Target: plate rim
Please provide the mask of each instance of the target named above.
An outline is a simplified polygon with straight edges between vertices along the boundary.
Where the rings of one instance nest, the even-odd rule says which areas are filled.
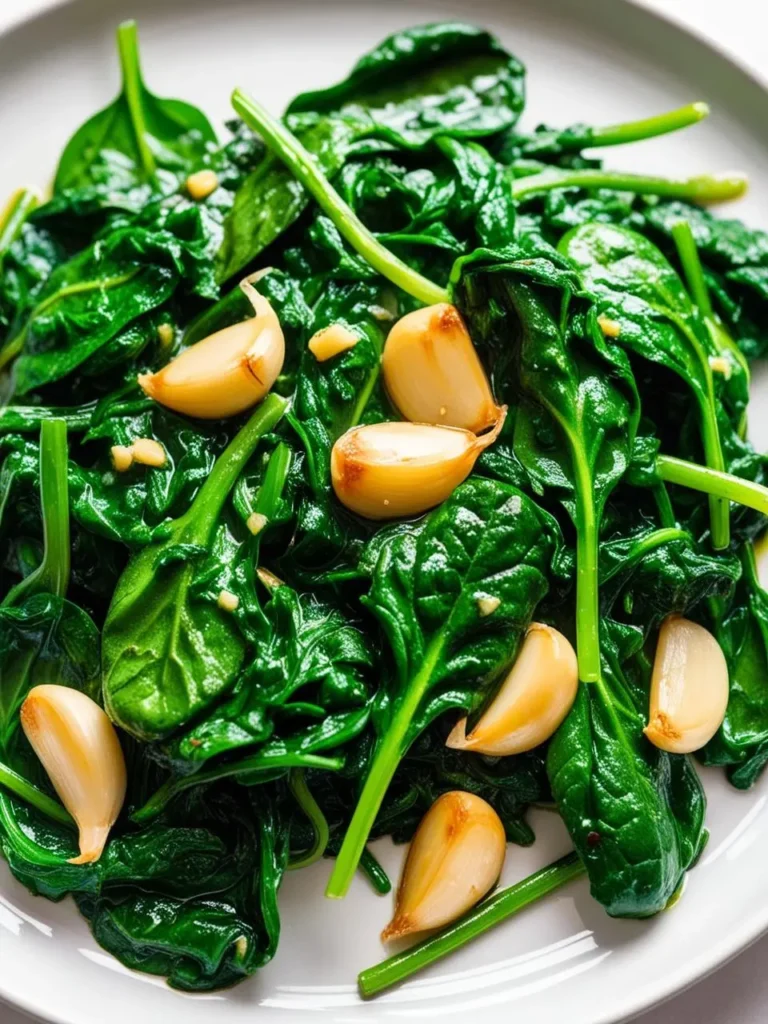
[[[712,945],[707,951],[678,969],[665,973],[663,979],[643,986],[634,998],[628,997],[626,1008],[618,1018],[611,1012],[596,1017],[593,1024],[619,1024],[630,1021],[680,995],[736,958],[768,931],[768,904],[751,915],[736,929]],[[739,53],[735,47],[724,43],[709,31],[691,22],[687,17],[672,9],[657,7],[653,0],[618,0],[622,5],[640,11],[662,27],[671,27],[703,45],[768,96],[768,73]],[[53,11],[74,5],[78,0],[17,0],[17,5],[9,13],[0,11],[0,39],[19,29],[45,17]],[[73,1018],[46,1010],[43,1016],[37,1003],[27,996],[10,995],[0,973],[0,1009],[4,1006],[47,1024],[79,1024]]]

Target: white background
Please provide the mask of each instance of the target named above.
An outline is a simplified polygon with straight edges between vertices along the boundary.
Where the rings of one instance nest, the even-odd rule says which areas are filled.
[[[768,935],[735,960],[682,995],[638,1018],[639,1024],[747,1024],[766,1024],[768,1017]],[[642,0],[649,6],[659,9],[714,39],[725,49],[736,52],[768,80],[768,8],[763,0]],[[31,0],[0,0],[0,25],[29,4]],[[0,1006],[0,1024],[22,1024],[29,1018]],[[36,0],[35,7],[41,7],[40,0]],[[562,1015],[567,1019],[567,1008]]]

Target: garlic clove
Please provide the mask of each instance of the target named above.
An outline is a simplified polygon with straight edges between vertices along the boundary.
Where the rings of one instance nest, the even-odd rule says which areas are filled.
[[[352,428],[338,439],[331,453],[331,474],[334,491],[341,502],[353,512],[370,519],[384,519],[420,514],[445,500],[470,473],[479,454],[496,439],[503,424],[506,409],[502,409],[493,431],[479,437],[468,431],[455,428],[405,422],[378,423]]]
[[[533,749],[551,737],[567,715],[576,698],[578,686],[578,668],[576,654],[570,642],[560,632],[545,624],[532,623],[515,662],[495,697],[470,734],[466,735],[466,716],[458,722],[445,742],[448,747],[495,756],[508,756]]]
[[[444,794],[436,800],[421,822],[411,843],[397,895],[394,917],[381,934],[383,942],[398,939],[413,933],[442,926],[461,916],[489,892],[499,878],[506,854],[506,839],[504,827],[497,813],[485,800],[467,792],[453,791]]]
[[[191,198],[197,201],[200,201],[206,198],[218,188],[219,182],[217,174],[212,169],[203,169],[188,176],[185,183],[187,191]]]
[[[156,468],[160,468],[166,465],[167,457],[165,450],[159,442],[151,438],[137,438],[132,444],[130,449],[133,460],[137,463]]]
[[[188,348],[157,373],[139,375],[138,381],[145,393],[163,405],[180,413],[203,419],[225,418],[239,414],[259,402],[268,393],[282,369],[285,355],[284,335],[277,316],[268,301],[256,291],[248,278],[239,285],[252,304],[255,315],[249,319],[216,332]]]
[[[460,313],[453,304],[441,303],[414,311],[401,318],[389,333],[382,356],[382,374],[388,393],[403,416],[413,422],[452,426],[478,433],[495,424],[499,416],[499,408],[494,401],[489,382]]]
[[[318,362],[324,362],[352,348],[358,344],[361,338],[342,323],[334,323],[316,332],[308,342],[308,348]]]
[[[115,445],[111,447],[111,456],[114,468],[118,472],[125,472],[133,466],[134,456],[132,446]]]
[[[33,687],[22,704],[20,715],[23,730],[63,803],[78,825],[80,855],[69,862],[75,864],[88,863],[98,860],[124,801],[126,789],[126,766],[117,733],[103,709],[88,696],[70,687],[47,684]]]
[[[727,664],[721,648],[714,636],[702,626],[678,615],[669,615],[661,626],[654,662],[651,684],[649,723],[644,731],[650,742],[660,749],[674,753],[690,753],[703,747],[716,733],[724,718],[729,698],[729,681]]]

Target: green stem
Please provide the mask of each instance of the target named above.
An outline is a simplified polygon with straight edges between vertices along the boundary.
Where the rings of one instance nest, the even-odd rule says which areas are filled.
[[[711,369],[706,377],[708,393],[706,404],[702,409],[702,438],[705,459],[709,467],[718,472],[724,471],[725,467],[715,409],[715,397]],[[728,504],[715,494],[710,492],[708,500],[710,517],[710,533],[712,546],[716,550],[726,550],[730,543],[730,516]]]
[[[41,564],[6,595],[2,605],[8,606],[17,604],[27,597],[37,593],[49,593],[59,597],[65,597],[68,586],[70,573],[70,523],[69,516],[67,428],[66,421],[59,419],[53,419],[42,422],[40,434],[40,487],[44,540],[44,550]]]
[[[230,492],[263,436],[274,428],[288,408],[288,401],[275,394],[270,394],[263,401],[219,457],[188,511],[175,523],[174,532],[179,540],[188,543],[207,544],[210,532],[218,521],[221,510]]]
[[[639,194],[651,194],[669,198],[676,198],[701,204],[716,203],[740,197],[745,193],[747,182],[745,177],[737,174],[717,176],[706,175],[683,179],[675,179],[596,169],[583,169],[565,170],[549,169],[538,174],[512,179],[513,196],[519,201],[535,194],[561,188],[608,189],[630,191]]]
[[[681,219],[672,226],[672,236],[690,293],[693,300],[705,318],[712,318],[714,314],[694,236],[689,222]]]
[[[660,481],[652,487],[654,497],[661,522],[663,527],[668,528],[675,528],[677,521],[666,485]]]
[[[748,387],[751,375],[748,361],[714,312],[703,268],[690,223],[681,219],[672,227],[672,235],[691,296],[703,315],[715,349],[723,355],[730,355],[743,373]],[[746,409],[739,425],[739,433],[742,437],[746,436]]]
[[[305,774],[302,769],[295,768],[289,772],[289,786],[299,806],[313,827],[314,835],[314,841],[309,850],[298,858],[289,862],[288,869],[292,870],[304,868],[314,863],[322,858],[327,847],[330,835],[329,825],[326,818],[307,785]]]
[[[257,492],[254,504],[254,511],[263,515],[269,520],[274,517],[287,480],[290,469],[292,455],[290,447],[281,441],[274,450],[270,458],[262,483]]]
[[[625,572],[646,557],[650,552],[663,545],[678,540],[691,541],[691,535],[685,530],[675,527],[666,527],[654,531],[638,541],[629,551],[623,561],[601,577],[601,584],[606,582],[619,572]]]
[[[21,188],[12,194],[0,215],[0,266],[2,262],[2,258],[18,236],[24,223],[31,212],[35,209],[39,202],[38,194],[30,188]]]
[[[573,443],[571,451],[574,470],[578,528],[577,533],[576,633],[579,677],[582,682],[600,682],[601,675],[599,627],[598,560],[598,528],[591,475],[579,447]]]
[[[117,43],[123,81],[123,92],[128,108],[143,169],[147,177],[151,178],[156,173],[156,161],[147,140],[148,134],[144,115],[143,102],[144,89],[139,60],[137,27],[135,21],[131,20],[121,23],[117,30]]]
[[[685,128],[701,121],[710,114],[709,106],[703,102],[695,102],[648,118],[591,129],[588,147],[614,146],[653,138]]]
[[[669,456],[660,455],[657,459],[657,467],[659,474],[664,481],[716,496],[728,502],[735,502],[756,510],[768,516],[768,488],[754,482],[742,479],[731,474]]]
[[[296,178],[314,198],[350,245],[379,273],[409,294],[428,305],[448,301],[448,293],[409,267],[378,241],[329,182],[313,157],[284,125],[238,88],[232,95],[232,105],[247,125],[261,135],[270,150],[283,161]]]
[[[443,653],[444,641],[439,635],[428,648],[419,671],[409,684],[386,732],[376,749],[370,769],[335,863],[326,890],[326,896],[330,898],[343,898],[347,893],[384,797],[397,767],[407,748],[408,731],[429,686],[432,674]]]
[[[27,780],[7,766],[0,762],[0,787],[5,789],[56,822],[70,827],[74,827],[73,819],[62,805],[50,797]]]
[[[700,426],[705,459],[708,466],[719,471],[726,470],[717,420],[718,399],[715,393],[713,373],[709,360],[709,352],[687,318],[675,312],[668,306],[656,305],[652,303],[651,307],[667,318],[686,339],[699,365],[705,389],[695,388],[694,393],[698,404]],[[711,544],[715,550],[724,550],[730,545],[730,533],[729,510],[727,504],[711,494],[709,499]]]
[[[21,352],[31,324],[38,316],[60,301],[74,295],[95,291],[101,291],[120,286],[127,283],[140,273],[142,268],[136,268],[126,273],[108,278],[78,282],[61,289],[40,302],[31,312],[21,330],[0,351],[0,370]]]
[[[377,331],[378,343],[375,342],[378,359],[376,364],[371,370],[358,396],[348,424],[348,429],[357,426],[360,422],[365,411],[381,371],[381,357],[382,351],[381,336]]]
[[[159,815],[171,800],[189,788],[256,771],[267,771],[277,768],[292,768],[296,767],[315,768],[331,771],[341,770],[344,761],[340,758],[331,758],[318,755],[286,752],[279,754],[257,754],[242,760],[199,771],[191,775],[170,779],[159,788],[142,807],[131,815],[131,820],[137,823],[144,823],[152,820]]]
[[[436,935],[402,952],[396,954],[380,964],[361,972],[358,977],[359,993],[365,998],[373,997],[387,988],[408,978],[425,967],[443,958],[534,902],[584,874],[585,869],[575,853],[570,853],[518,883],[496,893],[478,905],[457,922]]]
[[[366,848],[361,855],[359,867],[361,871],[365,874],[374,890],[381,895],[386,895],[391,891],[392,885],[388,875],[375,856]]]

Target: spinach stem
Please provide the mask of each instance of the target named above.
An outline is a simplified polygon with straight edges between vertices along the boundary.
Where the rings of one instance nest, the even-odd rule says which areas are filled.
[[[656,137],[679,130],[697,123],[707,117],[711,111],[707,103],[701,102],[694,102],[666,112],[643,119],[591,129],[588,147],[612,146],[630,143]]]
[[[430,645],[425,654],[421,668],[408,685],[386,733],[376,749],[370,769],[335,863],[326,890],[326,897],[336,899],[343,898],[347,893],[384,797],[397,767],[407,748],[407,737],[412,721],[429,686],[431,676],[443,653],[445,642],[439,635]]]
[[[705,318],[712,318],[714,314],[694,236],[689,222],[681,219],[672,226],[672,236],[690,293],[693,300]]]
[[[273,754],[258,754],[230,763],[220,765],[178,778],[171,778],[156,791],[143,806],[131,815],[131,820],[137,823],[144,823],[152,820],[160,814],[171,799],[190,788],[230,777],[258,771],[269,771],[276,768],[292,768],[296,767],[317,768],[330,771],[340,770],[343,766],[343,759],[296,752],[286,752]]]
[[[691,226],[688,221],[682,219],[673,225],[672,236],[692,299],[702,313],[715,349],[721,353],[730,355],[745,375],[747,386],[750,380],[750,368],[746,358],[714,312],[703,268]],[[746,409],[738,428],[740,436],[746,436]]]
[[[755,509],[763,514],[768,516],[768,488],[749,480],[745,480],[731,474],[669,456],[660,455],[657,459],[657,469],[662,480],[708,494]]]
[[[374,996],[385,989],[408,978],[425,967],[441,959],[543,897],[584,874],[585,870],[576,853],[572,852],[515,884],[495,893],[470,911],[462,918],[439,933],[375,966],[362,971],[358,977],[359,992],[365,999]]]
[[[715,393],[713,373],[709,360],[709,352],[702,344],[699,337],[686,318],[664,307],[651,304],[662,315],[667,317],[687,340],[700,367],[704,385],[704,393],[697,387],[694,392],[698,404],[700,425],[705,459],[707,465],[718,471],[725,471],[725,464],[717,419],[718,400]],[[729,509],[726,502],[714,495],[709,495],[711,544],[715,550],[724,550],[730,545],[730,535]]]
[[[10,792],[51,819],[59,823],[71,827],[75,827],[73,819],[62,805],[9,767],[0,762],[0,787]]]
[[[117,43],[123,81],[123,90],[144,172],[148,178],[154,176],[156,169],[156,161],[147,140],[147,128],[145,120],[142,99],[144,89],[139,60],[137,27],[135,21],[131,20],[121,23],[117,30]]]
[[[406,292],[428,305],[449,300],[447,291],[427,279],[411,268],[382,245],[364,225],[324,175],[313,157],[290,131],[259,104],[237,88],[232,95],[232,106],[248,126],[259,133],[273,153],[281,159],[329,217],[345,239],[378,272]]]
[[[29,188],[20,188],[13,193],[0,214],[0,266],[2,262],[2,258],[18,236],[24,223],[31,212],[35,209],[39,202],[39,196],[35,191]]]
[[[361,855],[359,867],[361,871],[365,874],[374,890],[381,895],[386,895],[391,891],[392,885],[388,875],[375,856],[366,847]]]
[[[273,393],[267,396],[219,457],[188,511],[176,521],[174,528],[178,538],[187,543],[207,544],[210,531],[218,520],[223,505],[262,436],[272,430],[280,420],[288,407],[288,401]]]
[[[299,806],[309,821],[314,831],[314,842],[308,851],[296,859],[289,862],[287,866],[289,870],[299,869],[309,866],[322,858],[327,847],[330,835],[330,829],[326,818],[310,790],[306,781],[304,770],[294,767],[289,774],[289,787]]]
[[[43,557],[40,565],[9,592],[3,602],[4,606],[15,605],[32,594],[44,592],[64,598],[68,587],[70,572],[70,525],[69,514],[67,426],[63,419],[53,419],[42,422],[40,433],[40,487],[44,541]]]
[[[661,480],[653,486],[652,490],[661,522],[664,528],[674,528],[677,522],[673,507],[665,484]]]
[[[364,414],[381,371],[382,339],[381,331],[376,330],[376,339],[373,343],[375,346],[378,358],[376,365],[370,371],[358,395],[347,428],[349,429],[358,425]]]
[[[575,169],[565,170],[549,169],[539,173],[513,179],[512,183],[513,195],[519,202],[534,194],[560,188],[608,189],[630,191],[639,194],[651,194],[669,198],[677,198],[701,204],[716,203],[741,197],[747,189],[747,179],[741,175],[705,175],[684,179],[675,179],[598,169]]]
[[[605,583],[619,572],[623,573],[638,563],[652,551],[661,546],[678,540],[691,541],[691,535],[685,530],[675,527],[665,527],[657,530],[638,540],[628,552],[622,562],[613,567],[611,571],[603,575],[600,582]]]

